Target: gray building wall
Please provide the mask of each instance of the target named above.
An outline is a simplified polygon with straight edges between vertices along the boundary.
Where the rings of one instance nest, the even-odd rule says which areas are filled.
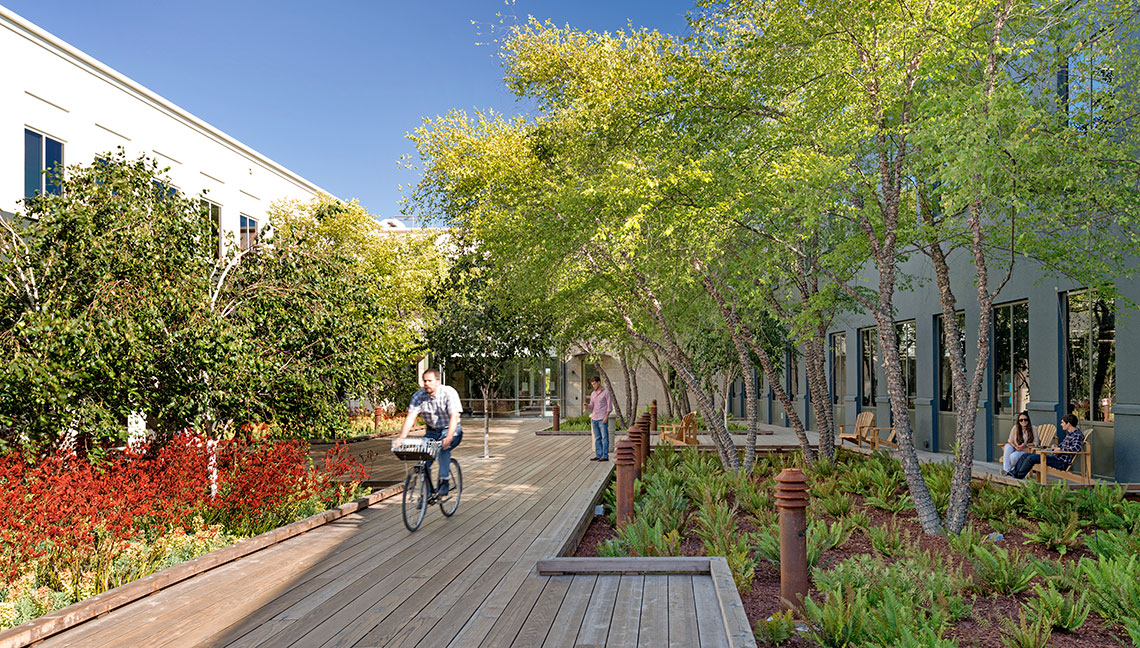
[[[1066,347],[1067,334],[1063,303],[1065,292],[1086,288],[1070,280],[1049,276],[1039,264],[1019,257],[1013,275],[995,301],[995,307],[1026,300],[1029,312],[1029,376],[1030,398],[1026,408],[1035,424],[1059,423],[1067,401]],[[917,337],[916,396],[912,418],[916,447],[925,450],[947,449],[954,440],[953,416],[939,415],[939,371],[937,318],[941,313],[932,265],[926,257],[916,256],[901,266],[914,279],[909,289],[896,292],[896,322],[915,320]],[[1115,375],[1116,397],[1113,422],[1091,424],[1082,420],[1081,429],[1092,430],[1093,475],[1113,478],[1121,482],[1140,482],[1140,363],[1131,361],[1131,353],[1140,338],[1140,319],[1118,301],[1115,328]],[[847,363],[845,405],[840,423],[853,424],[860,409],[860,363],[859,330],[876,324],[871,316],[861,312],[840,314],[829,333],[846,332]],[[951,256],[952,286],[965,319],[965,343],[967,370],[971,372],[977,358],[977,329],[980,317],[974,286],[973,265],[961,253]],[[1005,441],[1009,429],[995,429],[993,414],[994,379],[992,341],[990,363],[984,377],[975,434],[974,458],[983,462],[1001,457],[996,444]],[[762,397],[759,420],[773,424],[786,424],[782,409],[763,377]],[[888,425],[891,419],[881,362],[875,367],[880,393],[874,408],[878,425]],[[802,361],[800,364],[800,395],[795,399],[797,410],[804,420],[811,421]],[[1124,298],[1140,304],[1140,291],[1133,280],[1121,280],[1115,285]],[[742,384],[738,380],[733,408],[737,415],[743,415]],[[1004,270],[994,271],[993,286],[1004,277]]]

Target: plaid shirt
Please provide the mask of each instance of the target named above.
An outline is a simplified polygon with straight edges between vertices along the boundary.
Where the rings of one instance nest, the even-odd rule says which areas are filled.
[[[1080,429],[1078,428],[1066,433],[1063,439],[1057,449],[1061,451],[1070,452],[1079,452],[1082,448],[1084,440],[1084,436]],[[1058,455],[1050,455],[1057,461],[1064,463],[1066,467],[1070,466],[1075,459],[1075,455],[1062,454]]]

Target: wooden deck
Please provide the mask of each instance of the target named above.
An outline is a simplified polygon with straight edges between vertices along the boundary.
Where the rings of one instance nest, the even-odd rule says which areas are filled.
[[[399,496],[178,584],[44,641],[39,646],[119,647],[124,646],[443,646],[728,645],[702,617],[699,624],[678,613],[676,630],[663,609],[706,594],[709,586],[700,577],[682,576],[539,575],[535,562],[567,552],[613,464],[587,461],[593,455],[591,438],[535,436],[543,420],[495,421],[489,460],[482,459],[481,425],[468,424],[463,443],[454,454],[463,468],[464,490],[460,508],[450,520],[433,507],[418,532],[410,533],[402,525]],[[387,451],[389,440],[376,440],[378,454]]]

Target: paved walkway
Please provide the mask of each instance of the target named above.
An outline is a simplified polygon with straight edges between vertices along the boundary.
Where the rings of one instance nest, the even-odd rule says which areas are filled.
[[[433,506],[419,531],[411,534],[402,526],[399,496],[178,584],[44,641],[40,646],[83,646],[87,648],[134,646],[513,646],[636,645],[641,605],[629,605],[637,579],[598,578],[538,574],[535,562],[567,553],[614,464],[589,461],[593,441],[588,437],[535,436],[535,430],[549,423],[533,419],[495,421],[491,439],[491,459],[482,459],[481,426],[471,425],[455,454],[464,473],[463,499],[455,516],[447,519]],[[693,645],[693,625],[678,621],[676,638],[656,626],[641,645]],[[356,451],[388,453],[390,440],[357,443]],[[657,581],[647,577],[643,588],[647,595],[663,596]],[[685,600],[700,603],[700,591]],[[669,589],[670,599],[683,593]],[[728,645],[721,640],[701,645]]]

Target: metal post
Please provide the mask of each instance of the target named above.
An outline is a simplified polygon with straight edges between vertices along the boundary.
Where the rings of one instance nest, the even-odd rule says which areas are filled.
[[[779,513],[780,537],[780,561],[781,583],[780,592],[782,604],[786,609],[798,609],[808,593],[808,581],[806,547],[806,508],[808,504],[808,493],[807,478],[800,469],[790,468],[782,471],[776,478],[776,503]]]
[[[617,442],[615,455],[616,471],[616,514],[618,527],[623,526],[632,520],[633,509],[634,505],[633,498],[635,463],[635,449],[632,441],[627,439]]]
[[[557,403],[552,406],[553,427],[553,431],[556,432],[560,431],[560,407]]]
[[[645,417],[635,425],[638,431],[638,441],[639,441],[637,458],[638,462],[638,473],[643,474],[646,467],[648,457],[650,441],[648,417]]]
[[[658,429],[658,418],[657,399],[652,399],[649,410],[650,422],[650,427],[651,433],[657,433]]]

